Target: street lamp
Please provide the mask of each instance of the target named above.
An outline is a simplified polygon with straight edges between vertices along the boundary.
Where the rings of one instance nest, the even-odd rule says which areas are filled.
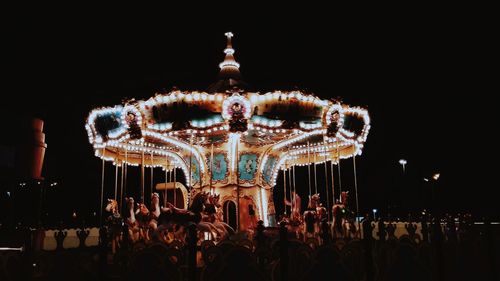
[[[407,164],[407,160],[405,159],[400,159],[399,162],[399,164],[401,164],[403,169],[403,173],[405,173],[405,165]]]
[[[374,208],[372,211],[373,212],[374,220],[375,222],[376,218],[376,214],[378,210]]]
[[[432,211],[435,212],[437,210],[435,205],[436,205],[435,191],[436,185],[440,177],[440,173],[435,173],[430,177],[425,177],[422,179],[426,182],[429,182],[429,186],[431,191],[431,197]]]

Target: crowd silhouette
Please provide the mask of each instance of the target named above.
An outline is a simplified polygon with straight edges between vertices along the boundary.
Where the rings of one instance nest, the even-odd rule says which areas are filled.
[[[0,251],[0,280],[21,280],[25,278],[36,280],[54,280],[58,278],[77,280],[130,280],[149,277],[161,280],[498,280],[500,237],[500,228],[486,220],[475,224],[470,213],[456,216],[445,215],[441,218],[425,216],[415,219],[411,216],[403,222],[395,222],[389,216],[385,219],[379,218],[375,222],[369,214],[360,222],[359,235],[334,235],[331,225],[325,220],[321,225],[321,230],[318,237],[309,237],[305,240],[290,232],[289,222],[283,221],[275,228],[266,227],[259,221],[252,235],[237,233],[221,241],[200,239],[195,229],[188,231],[183,241],[124,244],[113,255],[107,227],[101,228],[99,246],[87,247],[85,241],[89,234],[88,228],[83,227],[76,232],[81,245],[76,248],[65,250],[63,246],[68,230],[60,227],[54,233],[58,248],[54,251],[35,250],[36,234],[41,232],[24,226],[19,226],[9,234],[17,236],[24,248],[22,252],[10,251]],[[2,228],[4,239],[7,232]]]

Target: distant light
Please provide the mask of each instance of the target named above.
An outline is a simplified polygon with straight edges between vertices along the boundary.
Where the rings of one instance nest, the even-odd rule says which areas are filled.
[[[400,159],[399,162],[399,164],[401,164],[403,169],[403,173],[405,173],[405,165],[407,164],[407,160],[405,159]]]
[[[371,210],[374,212],[372,213],[377,213],[378,210],[376,209]]]
[[[8,191],[6,192],[8,197],[10,197],[10,192]]]
[[[439,179],[440,175],[440,173],[437,173],[432,176],[434,180],[438,181],[437,180]]]
[[[424,181],[428,182],[430,180],[427,178],[423,178]]]
[[[17,251],[21,252],[25,249],[22,247],[17,248],[11,247],[0,247],[0,251]]]

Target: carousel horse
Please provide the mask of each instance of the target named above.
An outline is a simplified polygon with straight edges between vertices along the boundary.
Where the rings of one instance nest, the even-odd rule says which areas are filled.
[[[332,229],[332,233],[334,238],[339,237],[343,237],[344,233],[344,223],[345,207],[344,205],[337,201],[332,208],[333,220]]]
[[[301,200],[300,196],[293,191],[292,192],[292,199],[293,200],[289,201],[285,199],[285,205],[290,206],[291,206],[291,212],[289,220],[288,228],[289,232],[295,233],[296,238],[301,239],[302,233],[300,227],[301,229],[302,224],[301,205]]]
[[[137,208],[135,212],[135,216],[137,220],[139,229],[139,236],[141,240],[148,241],[149,239],[148,231],[149,225],[150,212],[144,203],[137,203]]]
[[[109,229],[108,233],[110,238],[112,249],[112,253],[115,254],[120,243],[121,239],[121,235],[123,220],[121,216],[118,211],[118,204],[116,200],[112,199],[108,199],[108,203],[104,210],[111,213],[106,220]]]
[[[290,220],[292,223],[296,222],[300,224],[302,220],[301,213],[301,200],[300,196],[293,191],[292,194],[292,200],[291,202],[285,199],[285,203],[287,206],[291,206],[291,213]]]
[[[328,215],[327,210],[322,204],[323,203],[319,203],[319,204],[316,208],[316,209],[318,220],[323,221],[321,220],[328,219]]]
[[[198,192],[193,198],[190,206],[187,210],[178,208],[168,202],[165,207],[161,209],[161,213],[158,219],[158,225],[162,225],[162,229],[167,228],[173,228],[177,229],[176,234],[177,237],[182,237],[185,235],[185,231],[183,231],[188,224],[196,224],[198,232],[208,232],[215,236],[217,235],[217,231],[211,223],[202,221],[202,212],[204,211],[208,198],[208,193],[204,192]]]
[[[337,201],[332,208],[333,218],[332,233],[334,238],[337,237],[342,237],[346,235],[347,227],[348,229],[346,216],[348,212],[347,204],[348,200],[348,192],[343,191],[341,194],[341,202]]]
[[[346,239],[353,239],[358,238],[358,231],[356,226],[355,221],[353,217],[349,217],[346,220],[345,224],[344,222],[344,234]]]
[[[220,195],[210,194],[208,196],[208,202],[205,206],[204,215],[204,221],[207,221],[213,224],[213,225],[217,230],[217,236],[220,240],[226,237],[235,233],[234,229],[223,221],[222,207],[219,201],[220,199]]]
[[[158,219],[161,213],[161,210],[159,202],[160,200],[159,194],[155,192],[151,196],[151,210],[149,214],[150,216],[150,220],[149,225],[150,229],[155,230],[157,229],[158,221]]]
[[[139,240],[140,230],[138,221],[136,220],[134,208],[135,204],[134,199],[131,197],[127,197],[129,198],[125,198],[126,206],[128,210],[129,214],[129,216],[125,221],[128,227],[129,235],[129,236],[133,243]]]
[[[317,208],[319,207],[319,203],[320,199],[319,194],[315,194],[311,196],[310,195],[307,209],[304,213],[305,231],[306,237],[308,236],[312,237],[317,236],[315,235],[319,233],[319,222],[317,214]]]

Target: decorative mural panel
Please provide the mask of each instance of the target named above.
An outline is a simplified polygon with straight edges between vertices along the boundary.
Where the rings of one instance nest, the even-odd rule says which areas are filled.
[[[198,160],[194,157],[186,157],[185,159],[188,170],[190,167],[191,171],[191,178],[192,182],[191,185],[193,186],[198,183],[200,182],[200,166]],[[190,162],[191,159],[191,164]]]
[[[257,160],[258,156],[257,154],[249,153],[244,153],[240,155],[238,166],[238,170],[239,180],[243,182],[254,183],[255,183],[255,178],[257,167]]]
[[[273,156],[269,155],[267,160],[264,166],[263,173],[262,172],[263,178],[264,180],[267,184],[272,185],[272,178],[274,169],[277,163],[278,158],[275,156]]]
[[[223,153],[214,153],[213,157],[214,161],[213,165],[209,164],[211,163],[211,156],[207,154],[208,164],[210,168],[211,166],[212,176],[212,181],[215,182],[227,183],[229,174],[228,167],[228,162],[225,154]]]

